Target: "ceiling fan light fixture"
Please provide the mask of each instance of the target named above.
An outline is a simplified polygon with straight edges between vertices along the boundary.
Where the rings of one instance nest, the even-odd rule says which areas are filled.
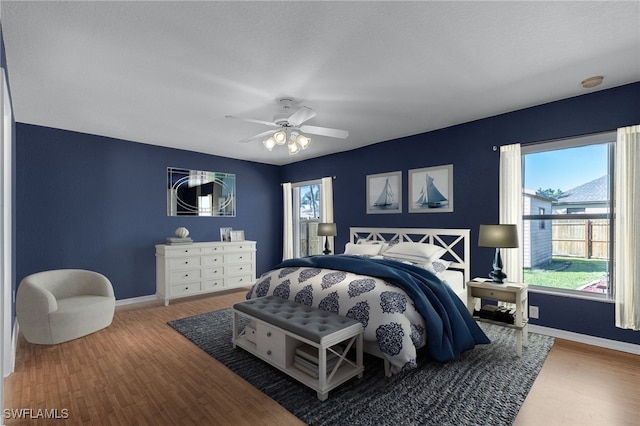
[[[311,138],[305,135],[301,134],[297,136],[296,141],[300,146],[303,150],[307,148],[311,143]]]
[[[283,130],[278,130],[280,131],[275,132],[273,136],[274,141],[279,145],[282,145],[286,143],[287,139],[287,133]]]
[[[290,155],[294,155],[298,153],[299,152],[299,148],[298,145],[294,142],[292,142],[288,144],[288,150]]]
[[[270,152],[275,147],[276,143],[273,137],[269,137],[269,138],[264,140],[263,143],[263,144]]]
[[[316,116],[316,112],[311,108],[304,106],[299,107],[295,112],[291,113],[290,109],[293,99],[287,98],[279,99],[280,104],[284,111],[274,115],[273,121],[267,121],[259,119],[237,117],[230,115],[224,116],[227,118],[236,119],[259,124],[267,125],[275,129],[265,131],[252,137],[246,138],[238,141],[244,143],[256,140],[262,140],[263,144],[270,152],[279,145],[287,145],[288,150],[290,155],[295,155],[301,150],[306,150],[310,145],[313,139],[308,134],[336,138],[346,139],[350,133],[345,130],[302,124]]]

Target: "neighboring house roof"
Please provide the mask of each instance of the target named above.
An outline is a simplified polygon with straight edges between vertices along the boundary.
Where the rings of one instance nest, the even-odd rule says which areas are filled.
[[[527,189],[524,189],[523,192],[524,196],[527,197],[536,198],[541,200],[550,202],[550,204],[553,200],[553,199],[541,194],[536,193],[536,191],[531,190]]]
[[[608,177],[606,175],[567,191],[561,196],[555,204],[582,203],[607,202],[608,198]]]

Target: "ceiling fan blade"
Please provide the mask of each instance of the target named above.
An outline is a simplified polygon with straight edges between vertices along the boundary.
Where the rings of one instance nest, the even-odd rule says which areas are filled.
[[[300,130],[305,133],[308,133],[318,135],[344,139],[349,136],[349,131],[344,130],[322,127],[312,126],[306,125],[304,126],[300,126]]]
[[[279,125],[273,122],[269,122],[267,121],[248,118],[239,117],[230,115],[226,115],[225,118],[234,119],[260,124],[267,125],[273,127],[280,127]]]
[[[317,114],[313,109],[303,106],[290,116],[287,120],[291,126],[296,127],[300,126],[303,123],[312,118]]]
[[[259,134],[240,140],[239,143],[245,143],[253,141],[253,140],[269,136],[275,133],[278,130],[269,130]]]

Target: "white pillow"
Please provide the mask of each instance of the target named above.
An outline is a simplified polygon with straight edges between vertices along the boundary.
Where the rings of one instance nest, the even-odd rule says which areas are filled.
[[[431,260],[439,259],[442,255],[446,253],[446,249],[442,247],[433,244],[408,242],[401,242],[390,247],[384,253],[385,257],[409,261],[415,263],[424,264]]]
[[[345,247],[344,254],[351,255],[358,255],[373,256],[378,255],[383,244],[356,244],[348,242]]]
[[[356,244],[361,245],[376,245],[380,247],[378,254],[380,254],[384,253],[389,246],[387,242],[379,240],[374,240],[358,239]]]
[[[424,268],[434,273],[434,274],[438,274],[445,271],[451,264],[452,262],[441,259],[434,259],[436,260],[431,260],[424,265]]]

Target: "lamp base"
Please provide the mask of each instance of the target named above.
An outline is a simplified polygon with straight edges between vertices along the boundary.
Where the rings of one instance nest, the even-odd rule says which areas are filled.
[[[506,279],[507,275],[500,269],[495,269],[489,273],[489,277],[491,278],[493,283],[498,284],[504,284],[504,279]]]
[[[493,264],[493,270],[489,273],[489,277],[491,278],[493,283],[498,284],[504,284],[504,280],[508,277],[502,270],[503,265],[500,253],[500,249],[496,247],[496,251]]]
[[[331,254],[331,251],[329,246],[328,237],[325,237],[325,248],[323,252],[325,256]]]

